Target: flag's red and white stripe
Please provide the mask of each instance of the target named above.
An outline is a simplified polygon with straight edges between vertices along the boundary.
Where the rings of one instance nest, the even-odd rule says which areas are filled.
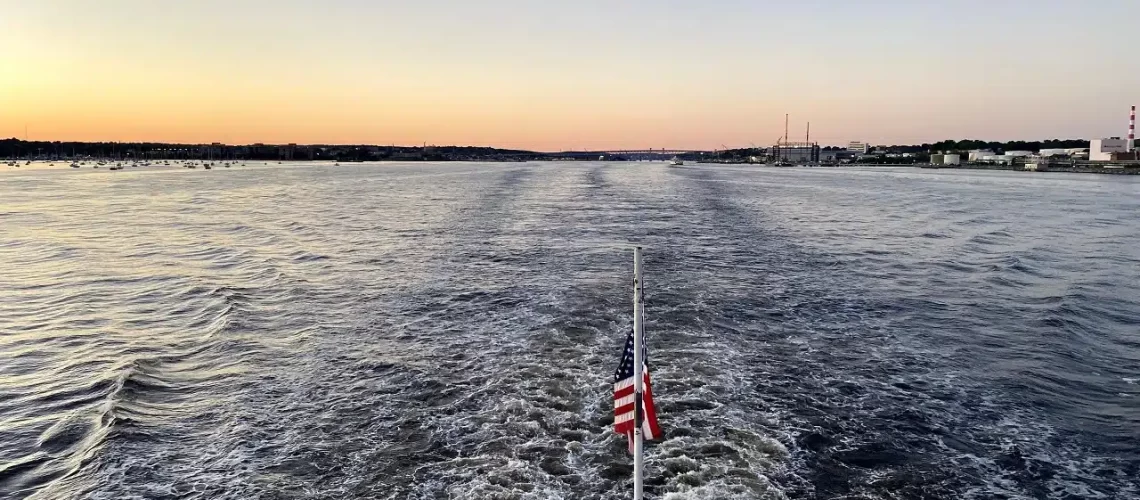
[[[615,420],[615,432],[626,435],[632,451],[633,434],[636,409],[633,376],[614,383]],[[658,423],[652,393],[648,367],[644,367],[643,372],[644,385],[643,402],[643,416],[642,425],[643,437],[650,440],[660,438],[661,433]]]

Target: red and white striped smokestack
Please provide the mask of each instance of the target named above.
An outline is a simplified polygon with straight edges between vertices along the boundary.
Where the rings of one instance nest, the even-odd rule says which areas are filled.
[[[1135,104],[1131,108],[1130,116],[1129,127],[1127,138],[1127,147],[1130,152],[1134,150],[1135,136],[1136,108]]]

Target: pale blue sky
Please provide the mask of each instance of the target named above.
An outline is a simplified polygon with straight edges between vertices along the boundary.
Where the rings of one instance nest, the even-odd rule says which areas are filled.
[[[50,138],[318,142],[475,143],[554,149],[578,147],[712,147],[770,143],[783,132],[783,113],[792,113],[794,138],[802,137],[804,121],[812,121],[813,137],[826,143],[866,140],[878,143],[910,143],[952,138],[1026,139],[1123,135],[1129,105],[1140,101],[1140,65],[1134,33],[1140,16],[1140,0],[907,2],[903,1],[576,1],[282,1],[0,0],[0,136],[21,135],[24,123]]]

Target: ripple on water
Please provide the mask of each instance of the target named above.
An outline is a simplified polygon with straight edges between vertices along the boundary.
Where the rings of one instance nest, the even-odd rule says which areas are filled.
[[[1134,479],[1140,472],[1140,373],[1138,248],[1132,180],[1105,185],[1077,176],[1025,177],[986,172],[932,172],[903,169],[782,169],[585,162],[570,164],[426,164],[245,166],[210,172],[158,168],[113,178],[91,171],[27,170],[0,185],[0,345],[0,498],[557,498],[614,499],[628,496],[630,465],[623,438],[612,433],[611,372],[629,324],[629,241],[646,245],[647,322],[654,387],[665,437],[647,448],[647,492],[663,499],[788,498],[1127,498],[1140,496]]]

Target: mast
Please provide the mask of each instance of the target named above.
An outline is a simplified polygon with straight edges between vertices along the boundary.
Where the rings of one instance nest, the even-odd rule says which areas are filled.
[[[634,435],[634,500],[643,500],[643,421],[644,415],[643,406],[644,380],[643,337],[643,314],[644,310],[643,299],[644,294],[642,276],[642,248],[639,246],[634,249],[634,342],[634,396],[635,400]]]

